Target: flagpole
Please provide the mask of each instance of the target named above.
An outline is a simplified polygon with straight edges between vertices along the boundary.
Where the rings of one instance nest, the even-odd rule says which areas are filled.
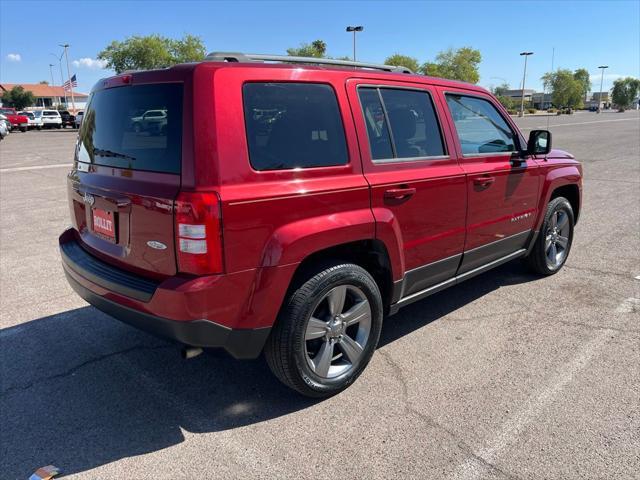
[[[76,113],[75,102],[73,90],[73,83],[71,80],[69,65],[68,58],[68,50],[69,44],[65,44],[60,46],[64,47],[64,50],[67,67],[69,86],[71,95],[72,103],[72,109],[74,114]]]

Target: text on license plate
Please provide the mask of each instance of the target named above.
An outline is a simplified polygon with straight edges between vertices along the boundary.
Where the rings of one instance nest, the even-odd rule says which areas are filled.
[[[96,208],[92,210],[93,218],[93,229],[94,231],[107,237],[112,240],[115,240],[115,227],[114,216],[112,212],[106,211],[102,209]]]

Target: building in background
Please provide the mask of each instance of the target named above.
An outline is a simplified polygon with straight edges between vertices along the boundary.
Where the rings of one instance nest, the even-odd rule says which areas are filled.
[[[24,90],[32,92],[36,100],[35,104],[27,109],[57,108],[59,106],[69,109],[72,107],[71,102],[71,97],[70,93],[65,91],[61,86],[51,86],[47,84],[14,84],[2,83],[0,86],[0,97],[4,92],[9,91],[16,86],[22,86]],[[84,110],[89,96],[86,94],[74,91],[74,97],[76,110]],[[67,101],[65,105],[65,94],[67,97]]]
[[[585,107],[592,110],[597,109],[599,104],[601,109],[607,109],[611,108],[611,102],[610,95],[609,91],[605,91],[601,92],[592,92],[590,97],[585,103]]]
[[[548,93],[537,92],[532,94],[532,99],[533,107],[540,110],[546,110],[552,106],[552,94]]]
[[[506,90],[500,95],[507,97],[520,102],[522,97],[523,93],[522,89],[514,89],[510,90]],[[531,102],[532,98],[535,93],[534,89],[524,89],[524,99],[525,103]]]

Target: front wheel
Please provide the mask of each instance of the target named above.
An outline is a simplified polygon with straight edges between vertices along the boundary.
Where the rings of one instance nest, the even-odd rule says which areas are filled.
[[[265,346],[265,355],[270,368],[280,381],[304,395],[317,398],[331,396],[345,389],[358,378],[370,360],[378,343],[383,317],[383,309],[380,291],[375,281],[367,271],[357,265],[345,263],[332,266],[316,273],[290,294]]]
[[[562,268],[568,257],[572,245],[575,221],[573,210],[569,201],[563,197],[558,197],[549,202],[541,229],[534,245],[526,260],[529,266],[534,272],[544,275],[551,275],[556,273]]]

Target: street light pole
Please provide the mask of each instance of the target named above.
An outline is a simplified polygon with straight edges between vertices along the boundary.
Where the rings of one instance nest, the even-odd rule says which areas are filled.
[[[522,117],[524,116],[524,98],[525,82],[526,76],[527,62],[527,58],[528,56],[533,54],[535,52],[521,52],[520,55],[525,57],[524,69],[522,85],[521,96],[521,106],[519,116]]]
[[[51,81],[51,85],[52,87],[54,86],[54,82],[52,68],[55,65],[53,64],[49,64],[50,70]]]
[[[347,26],[346,29],[347,32],[353,32],[353,60],[355,63],[356,59],[356,32],[360,32],[363,31],[363,26]]]
[[[60,46],[64,48],[64,52],[66,61],[68,75],[69,87],[71,95],[72,101],[72,108],[75,115],[75,111],[76,113],[72,81],[71,80],[69,65],[68,58],[68,50],[69,44],[61,44]]]
[[[601,69],[601,82],[599,94],[599,101],[597,110],[597,114],[601,112],[602,96],[604,70],[609,67],[607,66],[609,65],[603,65],[601,66],[597,67]]]
[[[59,68],[61,81],[60,86],[63,90],[64,95],[65,107],[66,109],[67,103],[67,99],[66,92],[63,87],[64,80],[63,79],[62,63],[61,61],[64,51],[63,53],[59,55],[53,54],[55,53],[51,53],[49,54],[53,56],[58,60],[59,64]]]

